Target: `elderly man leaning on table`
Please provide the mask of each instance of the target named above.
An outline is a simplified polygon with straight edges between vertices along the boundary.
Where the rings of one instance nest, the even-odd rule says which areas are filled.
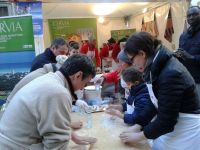
[[[75,55],[68,58],[59,70],[54,73],[51,72],[44,75],[35,79],[20,89],[13,97],[5,111],[1,119],[0,124],[0,149],[4,150],[8,150],[13,149],[22,150],[31,149],[33,144],[37,144],[41,146],[36,150],[45,149],[59,149],[64,150],[68,149],[68,144],[70,140],[71,136],[70,126],[71,118],[70,116],[72,103],[76,97],[74,91],[84,88],[87,83],[95,74],[95,69],[93,64],[90,59],[83,55]]]

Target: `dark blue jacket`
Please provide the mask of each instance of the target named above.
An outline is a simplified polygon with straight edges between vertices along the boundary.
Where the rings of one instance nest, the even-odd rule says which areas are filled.
[[[181,60],[181,61],[186,67],[193,77],[196,83],[200,83],[200,30],[193,35],[188,34],[188,32],[184,32],[180,37],[179,42],[179,48],[181,48],[183,49],[190,54],[194,56],[194,59],[189,59]]]
[[[147,62],[147,66],[145,69],[145,80],[146,82],[150,81],[150,72],[151,72],[153,91],[158,100],[157,118],[144,127],[144,132],[145,136],[149,139],[154,139],[160,136],[173,131],[176,124],[178,120],[179,113],[200,114],[200,102],[195,84],[194,79],[185,67],[176,58],[172,56],[172,53],[168,49],[161,45],[157,50],[159,52],[153,63],[153,60],[156,53],[155,51],[154,56],[150,57]]]
[[[156,114],[156,109],[150,99],[150,95],[149,95],[147,87],[145,83],[140,83],[140,84],[136,86],[131,88],[130,93],[130,95],[125,103],[122,104],[123,108],[123,111],[126,111],[127,109],[127,104],[129,105],[133,105],[133,102],[135,107],[133,113],[131,114],[124,114],[124,122],[128,124],[135,125],[133,124],[138,124],[142,126],[146,126],[153,118]]]
[[[42,53],[37,56],[36,57],[33,61],[32,64],[30,72],[31,72],[40,68],[41,68],[46,64],[52,63],[56,63],[56,57],[50,49],[51,48],[47,48],[44,52],[45,53]]]

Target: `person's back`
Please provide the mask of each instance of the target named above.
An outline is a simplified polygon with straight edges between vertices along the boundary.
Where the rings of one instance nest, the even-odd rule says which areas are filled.
[[[63,142],[64,146],[70,138],[70,118],[68,114],[71,110],[71,105],[72,99],[69,92],[66,88],[62,87],[61,84],[63,85],[66,84],[57,78],[58,74],[50,73],[45,75],[37,78],[31,82],[26,85],[17,92],[12,99],[1,119],[0,129],[0,133],[9,138],[11,142],[8,146],[14,149],[21,149],[15,145],[17,142],[17,145],[25,145],[22,147],[29,147],[29,145],[35,144],[43,140],[42,137],[46,137],[44,145],[45,147],[50,149],[59,146],[49,139],[56,137],[50,134],[49,135],[44,133],[52,132],[48,129],[52,128],[56,132],[60,132],[58,126],[62,127],[65,131],[66,135],[62,137],[62,135],[56,136],[59,140]],[[55,117],[56,114],[56,118],[62,120],[62,125],[55,122],[56,121],[51,119]],[[60,105],[55,109],[55,99]],[[65,107],[66,111],[62,110],[62,107]],[[52,111],[48,113],[47,109]],[[4,141],[4,145],[8,142]],[[4,150],[7,150],[5,145]],[[50,94],[44,94],[48,92]]]
[[[159,102],[162,104],[160,105],[175,105],[179,106],[171,113],[175,115],[175,110],[184,113],[192,113],[190,114],[200,113],[200,106],[199,99],[197,91],[194,80],[191,75],[183,64],[179,62],[176,58],[172,57],[172,52],[162,45],[159,48],[160,51],[158,56],[155,61],[151,67],[152,81],[153,81],[154,89],[156,91],[157,91],[159,87],[159,92],[155,92],[156,98],[157,97],[158,97],[163,100]],[[166,92],[169,89],[173,89],[172,88],[175,90],[169,92],[171,93],[167,95],[162,95],[159,93]],[[175,101],[167,100],[169,99],[173,99],[176,98],[178,99]],[[157,73],[158,71],[159,73],[159,77],[156,77]],[[166,115],[170,115],[169,111]]]
[[[52,63],[56,63],[56,57],[50,49],[51,48],[47,48],[44,53],[42,53],[37,56],[36,57],[33,61],[32,64],[30,71],[31,72],[32,72],[40,68],[41,68],[46,64]]]
[[[17,92],[19,90],[24,86],[34,79],[50,72],[55,72],[57,69],[54,70],[53,68],[57,66],[53,66],[56,64],[45,64],[43,67],[36,70],[28,74],[21,80],[19,82],[14,88],[10,94],[7,98],[8,103],[9,102]]]
[[[60,38],[58,38],[54,40],[49,48],[46,49],[44,53],[42,53],[37,56],[36,57],[33,61],[32,64],[30,71],[31,72],[39,68],[42,68],[44,64],[55,63],[56,63],[56,56],[61,55],[67,55],[68,51],[68,47],[67,43],[64,39]]]
[[[54,63],[45,64],[43,67],[36,70],[32,72],[31,72],[28,74],[17,83],[14,88],[10,94],[7,98],[7,104],[9,103],[12,98],[17,92],[18,91],[24,86],[30,82],[34,79],[50,72],[56,72],[68,57],[64,55],[58,55],[56,58],[56,62],[57,62],[56,64]]]
[[[24,86],[15,94],[2,117],[0,127],[0,149],[6,150],[15,149],[30,149],[31,144],[43,144],[43,149],[67,149],[69,141],[71,137],[70,125],[71,121],[70,115],[71,111],[72,101],[74,101],[76,97],[74,91],[81,89],[88,83],[95,74],[95,68],[91,60],[85,56],[81,55],[74,55],[69,58],[56,73],[51,72],[35,79]]]

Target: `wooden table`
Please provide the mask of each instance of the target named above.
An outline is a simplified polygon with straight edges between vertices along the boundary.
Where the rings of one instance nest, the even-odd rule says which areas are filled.
[[[146,142],[142,144],[133,147],[126,145],[120,140],[119,136],[122,131],[126,130],[128,126],[124,124],[123,120],[116,117],[114,117],[114,118],[107,114],[103,112],[100,112],[96,113],[92,113],[92,127],[90,128],[87,127],[87,119],[86,115],[82,115],[78,113],[72,113],[72,121],[79,120],[83,121],[84,124],[82,129],[77,130],[75,131],[78,135],[95,137],[99,140],[94,145],[90,146],[80,146],[76,145],[72,142],[71,141],[69,145],[70,149],[75,150],[150,150],[150,148]]]

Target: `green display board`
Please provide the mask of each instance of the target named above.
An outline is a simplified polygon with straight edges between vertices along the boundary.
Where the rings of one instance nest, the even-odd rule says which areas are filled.
[[[48,20],[50,33],[51,39],[52,40],[58,37],[61,37],[68,40],[74,40],[78,42],[82,40],[87,40],[91,38],[93,39],[97,39],[97,29],[96,18],[77,18],[73,19],[50,19]]]
[[[30,16],[23,16],[18,17],[0,18],[0,52],[8,52],[23,51],[33,51],[34,49],[34,41],[32,23],[32,17]]]
[[[121,30],[111,30],[111,37],[115,39],[116,41],[121,39],[122,38],[127,37],[125,36],[129,36],[135,32],[136,32],[136,29],[123,29]]]

